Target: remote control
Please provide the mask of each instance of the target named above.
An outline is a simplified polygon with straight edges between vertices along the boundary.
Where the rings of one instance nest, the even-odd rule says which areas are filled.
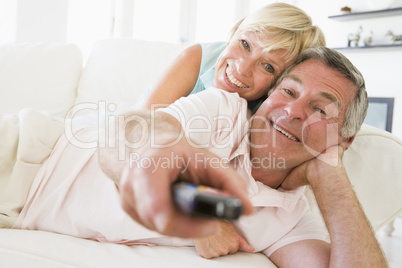
[[[239,199],[212,188],[204,186],[200,186],[189,183],[179,182],[172,185],[173,196],[175,204],[184,212],[191,215],[214,217],[229,220],[234,220],[239,218],[242,212],[242,203]]]

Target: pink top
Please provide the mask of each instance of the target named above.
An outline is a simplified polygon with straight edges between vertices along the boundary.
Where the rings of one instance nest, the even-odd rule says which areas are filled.
[[[70,134],[61,137],[48,160],[43,164],[34,181],[26,204],[13,228],[45,230],[94,240],[128,244],[150,244],[184,246],[194,245],[192,240],[166,237],[145,228],[135,222],[122,210],[118,192],[114,184],[100,169],[94,144],[103,131],[98,131],[102,124],[97,125],[97,118],[93,120],[74,119],[74,128]],[[307,200],[303,195],[304,187],[293,191],[276,190],[254,180],[251,175],[248,140],[249,117],[247,107],[247,102],[235,93],[231,93],[212,88],[179,100],[167,108],[160,110],[178,118],[193,144],[209,148],[214,153],[231,163],[243,177],[248,186],[249,197],[256,208],[252,216],[243,216],[234,224],[238,230],[258,252],[263,252],[268,256],[277,249],[292,242],[308,239],[328,240],[325,230],[309,211]]]

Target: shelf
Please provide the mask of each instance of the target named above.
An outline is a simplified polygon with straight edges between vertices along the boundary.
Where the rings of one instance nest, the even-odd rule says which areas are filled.
[[[402,44],[392,44],[388,45],[376,45],[370,46],[352,47],[344,47],[334,48],[332,49],[339,50],[362,50],[379,49],[395,49],[399,48],[402,49]]]
[[[362,19],[373,18],[389,16],[402,15],[402,7],[398,8],[396,8],[380,10],[361,12],[354,12],[346,14],[328,16],[330,17],[327,18],[331,19],[343,21],[349,20]]]

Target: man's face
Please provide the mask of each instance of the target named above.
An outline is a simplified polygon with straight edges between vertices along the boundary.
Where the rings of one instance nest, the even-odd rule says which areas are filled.
[[[350,88],[354,85],[337,71],[330,68],[317,60],[308,60],[295,67],[283,80],[265,102],[261,106],[253,118],[250,135],[251,147],[251,157],[280,157],[286,160],[286,168],[293,168],[325,151],[329,147],[339,144],[345,147],[349,144],[351,140],[342,138],[340,134],[345,115],[345,111],[355,94]]]

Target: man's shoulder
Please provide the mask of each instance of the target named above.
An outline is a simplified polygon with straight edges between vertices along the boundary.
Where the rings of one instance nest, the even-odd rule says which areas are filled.
[[[188,120],[201,117],[214,121],[216,117],[225,118],[230,121],[236,119],[236,122],[241,123],[248,120],[250,113],[247,106],[247,101],[239,96],[237,93],[232,93],[216,88],[210,87],[203,91],[181,98],[166,108],[158,109],[161,111],[170,114],[175,117],[182,123],[182,119]]]
[[[203,93],[208,95],[212,95],[216,97],[222,98],[226,98],[229,100],[234,100],[246,103],[247,105],[247,101],[244,98],[240,97],[238,93],[236,92],[230,92],[214,87],[209,87],[204,90]],[[200,92],[201,93],[196,93],[198,94],[202,93]]]
[[[225,110],[227,109],[233,112],[239,111],[243,111],[248,112],[248,102],[244,98],[240,97],[238,93],[234,92],[230,92],[214,87],[210,87],[205,90],[194,95],[197,95],[204,100],[204,101],[208,106],[215,105],[221,110]]]

